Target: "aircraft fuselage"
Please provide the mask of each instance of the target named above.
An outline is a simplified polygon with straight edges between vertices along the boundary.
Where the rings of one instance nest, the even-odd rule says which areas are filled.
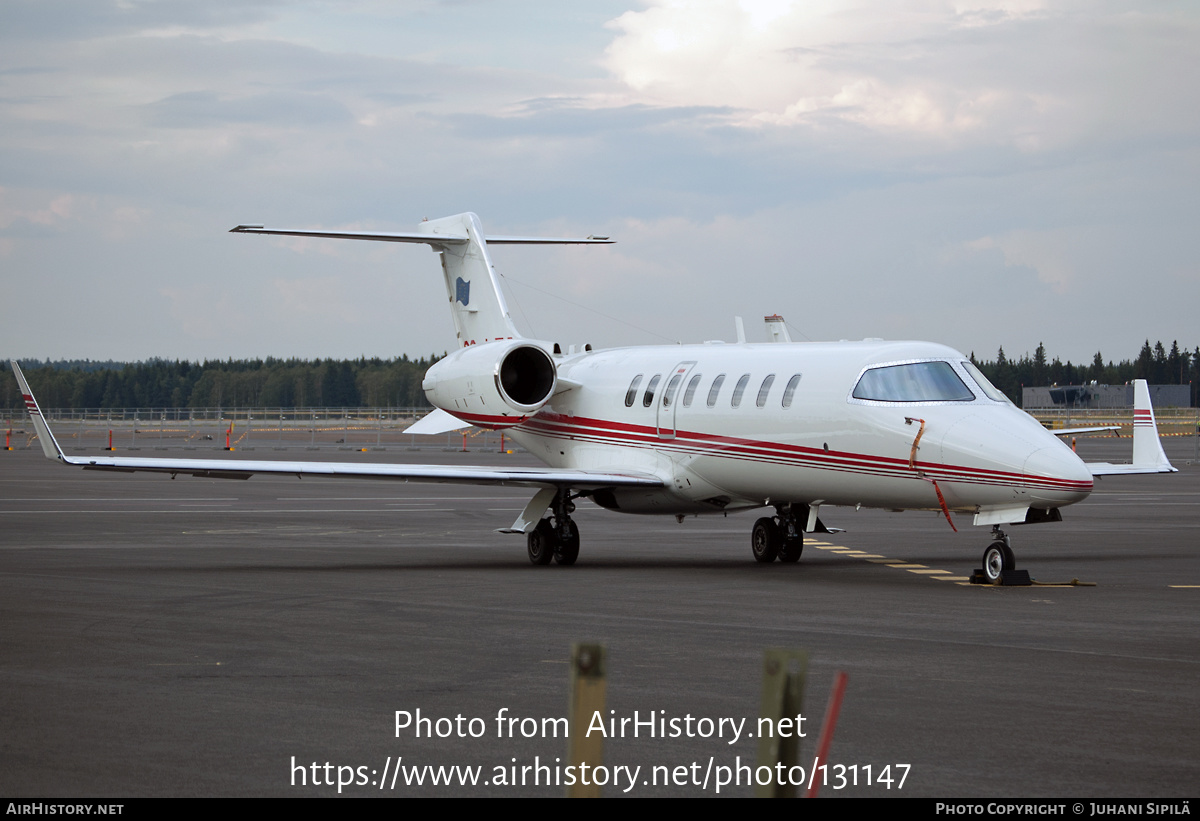
[[[559,379],[573,387],[557,393],[534,415],[507,433],[546,464],[562,468],[653,473],[665,479],[665,489],[634,488],[597,494],[596,501],[610,509],[638,513],[690,513],[740,509],[782,503],[853,505],[899,509],[940,509],[935,481],[949,509],[967,512],[990,506],[1061,507],[1084,499],[1093,489],[1092,475],[1075,454],[1031,417],[1008,402],[990,398],[963,364],[968,358],[950,348],[925,342],[856,342],[784,344],[712,344],[615,349],[563,357],[558,363]],[[861,376],[871,366],[947,362],[970,391],[970,397],[946,401],[883,401],[857,398],[852,394]]]

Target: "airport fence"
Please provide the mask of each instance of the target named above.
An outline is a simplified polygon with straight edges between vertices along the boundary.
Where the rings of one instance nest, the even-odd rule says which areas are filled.
[[[237,450],[454,450],[519,450],[503,433],[472,428],[440,435],[406,434],[407,428],[432,410],[428,407],[391,407],[387,408],[211,408],[42,409],[64,450],[223,450],[228,447]],[[12,447],[34,447],[35,432],[24,411],[3,417],[5,434]]]
[[[519,450],[504,434],[475,428],[435,436],[408,434],[407,429],[431,409],[411,407],[380,408],[209,408],[43,409],[62,447],[71,450],[124,449],[186,450],[261,449],[352,450]],[[1035,409],[1030,413],[1048,428],[1118,425],[1122,436],[1132,435],[1133,409]],[[1160,433],[1165,436],[1200,436],[1200,408],[1166,408],[1155,411]],[[8,445],[27,448],[34,443],[34,431],[24,411],[1,417]]]
[[[1132,435],[1133,408],[1095,408],[1091,409],[1069,408],[1026,409],[1036,419],[1050,429],[1063,428],[1117,425],[1121,427],[1120,436]],[[1156,408],[1154,412],[1160,435],[1168,436],[1195,435],[1200,431],[1200,408]]]

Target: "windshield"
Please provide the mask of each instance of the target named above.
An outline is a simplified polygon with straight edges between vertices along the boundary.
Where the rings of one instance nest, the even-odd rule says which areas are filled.
[[[988,397],[996,401],[1012,404],[1010,399],[1002,392],[994,386],[978,368],[978,367],[969,361],[962,361],[962,365]]]
[[[975,396],[947,361],[929,361],[867,369],[861,377],[852,394],[855,399],[897,402],[972,401]]]

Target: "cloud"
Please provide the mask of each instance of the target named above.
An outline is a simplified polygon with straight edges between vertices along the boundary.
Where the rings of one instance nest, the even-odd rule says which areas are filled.
[[[1195,63],[1185,34],[1171,32],[1153,12],[1130,13],[1118,4],[1012,0],[958,2],[919,0],[884,5],[847,2],[790,2],[786,0],[652,0],[646,10],[626,12],[610,24],[618,35],[605,54],[605,65],[628,87],[628,101],[667,106],[729,106],[743,111],[743,126],[799,126],[829,132],[833,140],[848,127],[860,127],[883,137],[918,138],[938,144],[993,144],[1035,152],[1098,136],[1092,129],[1103,122],[1127,133],[1123,103],[1150,110],[1157,125],[1171,129],[1195,125],[1196,113],[1154,103],[1131,91],[1128,77],[1113,82],[1113,38],[1119,30],[1124,65],[1131,76],[1154,77],[1152,88],[1197,102],[1195,86],[1178,73],[1178,65]],[[1195,19],[1187,19],[1182,30],[1195,33]]]
[[[223,124],[246,123],[293,127],[332,124],[351,121],[353,117],[345,105],[320,95],[283,92],[275,92],[237,97],[224,97],[208,90],[175,94],[145,107],[149,123],[155,126],[171,128],[197,128]]]

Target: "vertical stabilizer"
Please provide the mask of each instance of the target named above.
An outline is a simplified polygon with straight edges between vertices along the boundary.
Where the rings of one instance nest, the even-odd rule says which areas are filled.
[[[421,233],[468,237],[468,242],[433,246],[440,251],[446,288],[460,347],[520,336],[513,324],[492,263],[479,219],[474,213],[466,213],[440,219],[422,222],[418,228]]]
[[[1134,380],[1133,467],[1149,471],[1170,472],[1174,471],[1162,447],[1151,402],[1147,381],[1143,379]]]

